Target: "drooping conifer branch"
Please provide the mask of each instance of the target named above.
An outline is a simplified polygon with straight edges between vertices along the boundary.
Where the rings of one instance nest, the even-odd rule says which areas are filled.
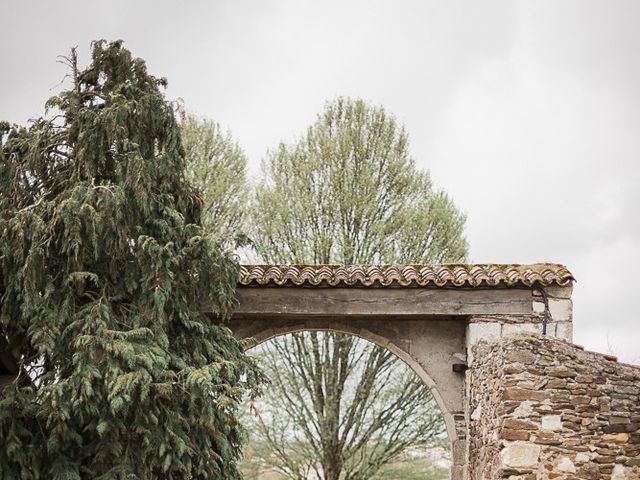
[[[74,49],[69,58],[73,85],[48,101],[49,114],[25,127],[0,125],[0,332],[24,374],[3,391],[0,401],[0,470],[4,478],[36,479],[111,478],[240,478],[236,468],[243,432],[236,419],[237,404],[246,387],[253,389],[261,376],[228,330],[202,313],[204,305],[223,318],[231,309],[238,272],[235,260],[222,252],[214,236],[201,226],[202,200],[184,177],[185,161],[178,124],[161,90],[167,81],[149,75],[144,60],[133,58],[120,42],[92,44],[92,63],[81,69]]]

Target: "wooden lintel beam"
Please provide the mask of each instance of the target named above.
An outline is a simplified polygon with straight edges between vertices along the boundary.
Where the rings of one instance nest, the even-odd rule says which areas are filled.
[[[532,314],[532,291],[527,289],[439,289],[397,288],[393,289],[375,288],[301,288],[243,287],[236,289],[236,295],[239,305],[234,312],[234,318],[262,318],[270,316],[288,317],[311,316],[380,316],[395,317],[500,314],[513,315]]]

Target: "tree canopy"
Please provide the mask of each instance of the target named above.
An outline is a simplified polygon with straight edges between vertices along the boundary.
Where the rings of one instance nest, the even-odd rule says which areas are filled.
[[[185,156],[176,119],[161,90],[167,82],[148,73],[144,60],[134,58],[119,42],[92,44],[92,62],[84,69],[79,68],[74,50],[69,58],[71,87],[48,100],[49,114],[25,127],[0,125],[0,332],[19,364],[18,379],[5,389],[0,400],[0,469],[5,479],[239,478],[237,463],[243,434],[236,418],[237,405],[246,387],[254,388],[260,373],[228,330],[213,322],[213,315],[224,318],[231,309],[238,272],[234,259],[222,253],[215,237],[202,227],[203,200],[185,178]]]
[[[419,170],[410,156],[407,133],[383,108],[369,105],[363,101],[340,98],[329,104],[302,138],[290,145],[282,144],[267,156],[263,164],[263,179],[257,189],[251,210],[253,242],[261,259],[269,263],[315,264],[430,263],[463,261],[467,254],[467,243],[463,235],[465,218],[445,193],[434,188],[427,172]],[[444,427],[443,419],[430,393],[417,376],[388,351],[353,337],[337,333],[308,332],[274,339],[259,356],[267,374],[273,381],[262,400],[266,414],[259,417],[257,441],[269,445],[267,460],[292,479],[303,478],[312,469],[324,480],[362,480],[371,478],[386,464],[408,447],[440,442]]]
[[[267,156],[263,164],[263,181],[258,187],[253,209],[253,237],[258,253],[265,261],[277,263],[351,264],[364,263],[425,263],[460,262],[466,258],[468,246],[463,234],[465,218],[457,209],[446,193],[433,187],[428,172],[418,169],[410,155],[408,137],[403,127],[382,108],[369,106],[364,101],[340,98],[329,104],[303,137],[291,145],[282,144]]]
[[[185,151],[187,179],[201,191],[204,199],[203,214],[203,224],[227,245],[231,247],[244,242],[246,235],[245,217],[246,219],[249,190],[246,180],[246,171],[247,159],[238,142],[234,140],[229,132],[223,132],[219,124],[211,120],[199,117],[182,111],[180,126],[182,142]]]
[[[265,394],[253,404],[255,431],[251,443],[253,457],[263,465],[269,465],[284,473],[286,478],[297,479],[309,478],[367,480],[378,477],[382,467],[388,465],[411,447],[431,447],[445,445],[443,417],[432,395],[409,367],[400,361],[388,350],[350,335],[319,332],[305,332],[280,337],[257,347],[256,357],[269,377],[270,385],[265,388]]]

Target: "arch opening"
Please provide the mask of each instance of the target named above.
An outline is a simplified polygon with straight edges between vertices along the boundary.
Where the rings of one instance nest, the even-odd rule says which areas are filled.
[[[314,379],[303,378],[314,372],[313,367],[291,365],[303,355],[308,355],[307,360],[313,363],[313,355],[330,353],[336,357],[336,339],[349,338],[347,352],[355,359],[350,365],[354,378],[347,379],[341,388],[350,387],[352,391],[343,393],[342,404],[338,405],[341,414],[337,437],[343,444],[357,442],[357,435],[350,434],[344,427],[351,416],[361,415],[362,423],[371,426],[372,418],[386,409],[387,419],[407,434],[402,441],[410,440],[402,455],[370,478],[405,478],[391,475],[394,470],[423,468],[418,478],[449,478],[453,446],[457,436],[452,414],[448,411],[435,382],[425,367],[402,345],[397,345],[387,338],[367,329],[339,322],[331,321],[329,326],[324,322],[255,329],[250,336],[253,341],[246,347],[264,360],[265,350],[270,354],[267,376],[274,375],[274,354],[282,356],[283,348],[295,352],[279,359],[287,364],[286,374],[301,377],[290,383],[289,393],[283,390],[282,372],[277,372],[278,394],[296,396],[296,390],[305,389],[304,381],[314,383]],[[271,406],[263,404],[253,404],[253,418],[245,418],[245,422],[261,422],[262,442],[270,427],[281,433],[280,441],[294,439],[295,428],[288,433],[285,428],[291,428],[292,418],[273,423],[274,412],[260,409]],[[379,382],[388,382],[382,389],[372,389],[380,398],[369,399],[370,403],[360,402],[367,407],[353,415],[354,399],[358,397],[365,379],[371,377],[372,371]],[[330,362],[322,374],[340,373],[340,364]],[[375,447],[385,443],[384,436],[396,435],[397,431],[383,429]],[[298,478],[343,478],[328,476],[321,477],[307,464],[310,474]],[[299,422],[310,411],[302,409],[293,412]],[[315,382],[313,389],[322,383],[327,390],[327,378]],[[254,475],[257,462],[253,462],[252,471],[247,478],[261,478]],[[280,398],[282,406],[291,402],[291,398]],[[423,435],[419,440],[408,438],[411,434]],[[255,452],[250,452],[249,464],[256,459]],[[383,369],[376,361],[385,358]],[[307,398],[313,411],[313,400]],[[390,470],[388,477],[382,473]],[[305,347],[313,351],[305,353]],[[286,416],[293,413],[284,410]],[[310,388],[307,397],[313,394]],[[281,457],[285,453],[282,446]],[[301,401],[302,397],[293,400]],[[357,455],[365,455],[360,451]],[[378,356],[372,355],[373,350]]]

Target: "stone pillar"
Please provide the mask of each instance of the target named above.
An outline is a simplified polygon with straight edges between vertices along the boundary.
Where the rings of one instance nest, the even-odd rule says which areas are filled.
[[[547,329],[547,336],[559,338],[568,342],[573,342],[573,327],[572,323],[573,309],[573,304],[571,298],[573,287],[570,285],[565,287],[553,286],[547,287],[544,289],[547,295],[549,306],[550,320]],[[533,310],[540,318],[544,313],[545,307],[542,295],[538,290],[533,290]],[[537,328],[532,328],[537,334]],[[513,333],[518,333],[516,328]]]
[[[498,342],[503,339],[515,338],[523,334],[542,334],[545,312],[545,304],[543,295],[539,290],[531,289],[531,312],[526,314],[508,315],[476,315],[468,317],[465,335],[465,341],[468,367],[473,369],[475,361],[474,357],[475,347],[483,342],[490,343]],[[573,331],[572,326],[572,285],[564,286],[557,286],[544,287],[548,304],[548,312],[546,333],[548,337],[558,338],[567,342],[572,342]],[[494,377],[489,376],[483,380],[483,384],[472,386],[473,380],[471,376],[471,371],[467,371],[465,382],[465,425],[471,425],[479,418],[475,418],[488,413],[482,411],[482,402],[474,407],[470,408],[470,398],[479,396],[479,390],[486,388],[485,397],[492,394],[492,391],[500,388],[498,371]],[[466,456],[468,465],[473,455],[478,455],[471,450],[486,447],[478,447],[477,438],[470,437],[467,446]],[[506,452],[505,455],[526,455],[525,448],[521,445]],[[495,413],[496,405],[488,401]],[[486,465],[479,468],[490,468]],[[476,476],[468,478],[482,478]]]
[[[544,326],[545,307],[544,298],[539,290],[531,289],[531,313],[514,315],[475,315],[468,317],[466,333],[466,344],[469,365],[473,360],[472,347],[481,341],[493,342],[501,338],[513,337],[522,334],[542,334]],[[558,286],[545,287],[549,309],[547,323],[546,336],[559,338],[567,342],[572,342],[573,335],[572,318],[572,285],[562,287]]]

